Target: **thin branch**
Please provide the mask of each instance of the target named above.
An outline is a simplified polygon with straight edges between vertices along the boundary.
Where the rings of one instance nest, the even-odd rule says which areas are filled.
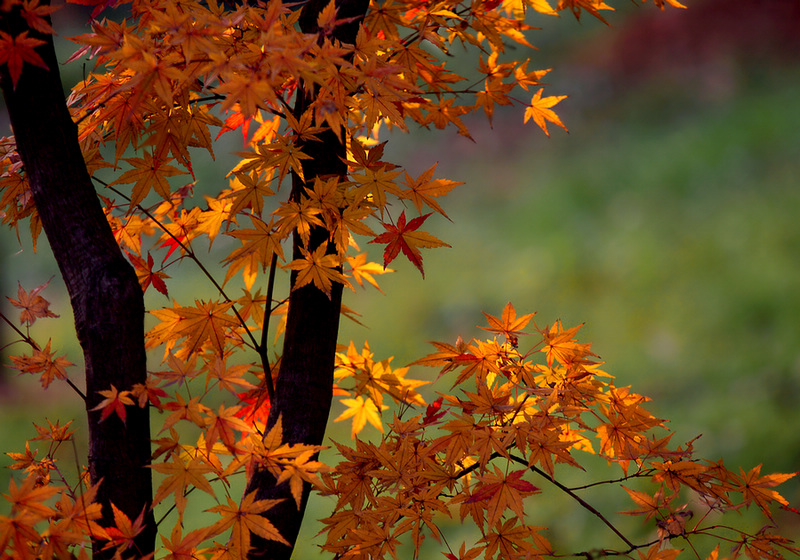
[[[632,549],[638,548],[620,532],[610,521],[591,505],[571,490],[537,467],[529,465],[527,460],[517,456],[509,454],[511,460],[524,465],[532,471],[538,474],[547,480],[574,499],[583,507],[589,511],[601,520],[605,524],[628,546]]]
[[[31,338],[20,330],[13,322],[6,317],[4,313],[0,312],[0,317],[18,334],[22,337],[23,341],[31,346],[35,351],[41,351],[41,347]],[[86,402],[86,395],[66,376],[62,379]]]
[[[220,295],[229,303],[235,302],[227,294],[195,254],[191,247],[187,246],[163,225],[151,212],[144,208],[140,203],[135,206],[145,215],[156,223],[161,230],[171,237],[186,254],[195,263],[214,286]],[[258,343],[236,307],[233,304],[231,308],[250,339],[253,348],[258,350]],[[110,190],[127,200],[131,199],[114,187],[97,178],[92,178],[97,181]]]
[[[261,342],[257,349],[262,361],[262,365],[265,375],[265,384],[270,402],[274,402],[274,384],[272,378],[267,351],[267,342],[272,309],[272,302],[274,290],[275,273],[277,266],[277,253],[273,252],[271,261],[267,287],[265,314],[262,327]]]
[[[602,485],[620,483],[631,479],[651,476],[654,470],[650,469],[646,471],[640,470],[632,474],[616,479],[612,479],[594,482],[585,485],[570,487],[569,490],[574,491],[579,491]]]

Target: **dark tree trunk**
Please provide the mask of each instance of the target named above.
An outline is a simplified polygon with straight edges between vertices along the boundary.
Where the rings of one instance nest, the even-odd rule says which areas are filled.
[[[280,368],[268,422],[268,429],[281,417],[284,443],[322,445],[332,401],[333,375],[343,286],[334,282],[330,297],[311,284],[291,292]],[[281,503],[267,511],[266,515],[284,538],[291,543],[291,547],[252,535],[252,548],[248,556],[252,560],[288,560],[292,553],[303,518],[311,486],[304,484],[301,506],[298,510],[287,482],[276,487],[276,479],[267,470],[257,470],[249,480],[246,492],[257,490],[257,499],[284,499]],[[303,152],[312,159],[303,160],[303,173],[307,184],[313,184],[314,177],[347,176],[346,149],[333,130],[328,129],[318,134],[319,141],[308,142],[302,146]],[[352,19],[334,30],[334,38],[354,45],[360,22],[368,9],[368,0],[345,0],[337,3],[337,19]],[[301,29],[307,33],[316,32],[317,13],[328,3],[324,0],[311,0],[303,9],[300,20]],[[328,243],[328,252],[334,253],[335,249],[329,242],[329,231],[316,226],[312,231],[308,249],[312,251],[324,243]],[[292,198],[303,197],[305,184],[295,175],[293,179]],[[298,99],[295,110],[298,117],[312,101],[314,97]],[[294,258],[301,257],[299,236],[295,235],[293,245]]]
[[[97,392],[115,386],[120,392],[146,380],[143,294],[132,268],[124,258],[113,236],[85,166],[78,141],[77,130],[66,107],[52,37],[30,30],[16,5],[8,12],[0,12],[0,29],[14,37],[25,31],[46,43],[36,49],[47,65],[45,69],[26,63],[15,88],[6,65],[2,65],[0,79],[17,145],[43,226],[70,295],[77,334],[84,353],[86,372],[86,405],[89,422],[89,468],[93,483],[102,480],[97,500],[103,504],[103,524],[114,525],[111,502],[133,520],[144,510],[147,526],[136,540],[137,556],[153,552],[156,529],[150,506],[152,499],[152,485],[149,464],[151,450],[148,408],[128,407],[126,425],[113,415],[100,423],[100,411],[89,411],[103,399]],[[95,558],[113,557],[113,551],[99,551],[103,543],[95,543]]]

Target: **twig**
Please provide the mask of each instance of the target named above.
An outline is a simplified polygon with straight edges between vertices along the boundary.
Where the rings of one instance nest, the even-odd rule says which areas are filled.
[[[633,550],[638,547],[630,541],[604,516],[590,504],[577,495],[569,488],[565,486],[537,467],[528,465],[528,461],[515,455],[509,454],[511,460],[524,465],[532,471],[538,474],[566,493],[575,500],[583,507],[589,511],[597,517],[613,531],[623,542]]]
[[[186,254],[195,263],[214,286],[221,296],[229,303],[233,303],[233,300],[226,294],[224,290],[214,278],[208,270],[198,258],[190,247],[186,245],[172,233],[149,211],[139,204],[135,206],[144,214],[156,223],[172,240],[176,242],[179,246]],[[258,344],[236,307],[233,304],[231,308],[250,339],[253,348],[258,350]],[[130,198],[116,188],[101,180],[93,177],[93,179],[97,181],[110,190],[127,200],[130,201]]]

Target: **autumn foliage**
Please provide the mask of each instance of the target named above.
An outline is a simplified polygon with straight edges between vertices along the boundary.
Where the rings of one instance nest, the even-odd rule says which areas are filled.
[[[286,4],[277,1],[234,4],[208,0],[78,1],[92,6],[91,30],[76,37],[74,59],[91,58],[95,70],[73,88],[66,99],[88,173],[95,183],[109,228],[144,291],[155,290],[170,298],[170,305],[149,311],[152,322],[141,343],[150,355],[146,380],[83,393],[80,371],[46,339],[39,322],[57,318],[44,294],[47,285],[20,287],[8,300],[20,316],[1,316],[17,343],[7,367],[36,377],[44,387],[67,382],[97,421],[126,435],[131,411],[148,408],[155,423],[149,469],[157,482],[141,511],[126,511],[97,497],[106,481],[59,464],[56,451],[79,437],[70,423],[35,420],[35,435],[24,450],[7,452],[17,473],[4,497],[11,505],[0,518],[0,548],[8,558],[86,558],[93,552],[107,557],[214,558],[257,557],[265,542],[285,545],[290,553],[295,537],[279,529],[281,506],[303,513],[310,488],[334,500],[318,543],[332,557],[362,559],[418,557],[424,540],[434,539],[449,560],[625,555],[632,558],[670,560],[682,552],[704,558],[779,558],[798,551],[773,523],[774,508],[794,509],[773,487],[794,475],[739,470],[696,456],[691,442],[674,442],[665,422],[647,411],[647,398],[615,383],[588,343],[578,342],[578,327],[540,326],[509,304],[482,327],[489,338],[432,343],[436,351],[403,368],[374,356],[367,343],[341,345],[330,357],[328,390],[344,409],[332,421],[350,423],[353,442],[334,442],[339,461],[320,462],[321,443],[286,435],[299,427],[277,405],[292,371],[276,340],[287,353],[293,344],[292,304],[274,285],[286,276],[291,296],[321,298],[352,319],[356,312],[338,304],[343,289],[379,288],[379,279],[401,255],[424,275],[423,250],[450,246],[424,229],[431,220],[447,216],[440,200],[461,183],[437,177],[435,166],[417,176],[384,159],[383,130],[454,127],[469,138],[463,116],[480,111],[491,121],[496,105],[518,105],[539,128],[565,127],[553,108],[564,97],[543,95],[545,71],[506,54],[507,43],[530,48],[529,31],[561,12],[598,17],[611,7],[599,0],[506,0],[403,0]],[[15,34],[0,28],[0,57],[7,95],[21,85],[31,68],[51,69],[37,50],[51,38],[50,6],[37,0],[12,0],[3,4],[0,21],[16,19],[29,29]],[[617,538],[615,549],[556,550],[532,513],[550,491],[566,494]],[[12,137],[1,145],[0,210],[4,224],[37,238],[43,227],[23,160]],[[241,134],[244,146],[225,186],[204,185],[191,164],[196,157],[214,157],[215,140],[225,134]],[[583,497],[587,488],[610,485],[631,499],[622,516],[640,516],[648,537],[625,535],[614,515]],[[207,298],[190,301],[171,283],[170,268],[189,262],[207,279]],[[582,469],[589,456],[601,457],[617,473],[611,478],[586,473],[587,483],[568,487],[563,472]],[[208,262],[204,251],[222,237],[236,241],[219,266]],[[468,79],[448,67],[455,57],[473,57],[480,79]],[[474,539],[461,543],[447,537],[454,520],[476,527]],[[748,507],[759,511],[764,523],[745,527],[737,513]],[[154,522],[157,526],[156,550],[143,550],[140,536]],[[285,492],[282,498],[263,497],[262,479]],[[129,10],[124,20],[103,19],[111,6]],[[429,382],[439,398],[427,403],[418,389]],[[382,250],[382,263],[372,262],[365,249],[370,243]],[[684,7],[675,0],[653,0],[658,7]]]

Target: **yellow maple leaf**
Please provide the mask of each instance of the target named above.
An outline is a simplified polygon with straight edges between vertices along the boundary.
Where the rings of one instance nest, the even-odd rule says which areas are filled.
[[[525,123],[531,119],[549,136],[546,124],[546,120],[553,123],[567,131],[567,129],[558,116],[551,108],[562,100],[567,96],[551,96],[543,98],[541,96],[543,88],[540,88],[533,96],[529,106],[525,109],[524,120]]]
[[[342,421],[352,417],[352,439],[365,427],[367,421],[383,433],[383,428],[378,408],[372,400],[359,396],[353,399],[344,399],[340,402],[349,408],[333,421],[335,422]],[[388,406],[382,405],[380,410],[387,410]]]

